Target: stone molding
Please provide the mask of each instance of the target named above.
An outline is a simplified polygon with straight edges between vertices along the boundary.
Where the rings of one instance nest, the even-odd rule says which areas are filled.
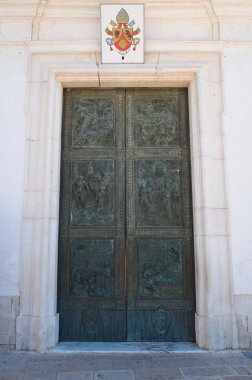
[[[252,18],[252,5],[245,0],[238,1],[234,0],[183,0],[179,1],[169,0],[156,2],[152,0],[143,0],[145,7],[146,30],[148,37],[153,35],[157,39],[157,25],[161,28],[167,40],[231,40],[252,41],[252,32],[251,24]],[[10,1],[0,0],[0,12],[3,32],[0,40],[17,40],[21,39],[25,41],[68,40],[80,40],[88,34],[89,40],[95,40],[99,37],[100,3],[108,0],[92,1],[75,0],[74,5],[71,0],[60,1],[56,0],[14,0]],[[17,29],[26,29],[23,35],[18,33]],[[7,25],[11,20],[13,25]]]
[[[59,205],[62,97],[62,87],[152,87],[189,86],[189,94],[191,154],[193,197],[196,284],[196,332],[198,346],[214,350],[237,347],[237,337],[233,306],[233,293],[229,247],[228,208],[226,197],[225,167],[222,116],[223,110],[221,58],[221,46],[214,42],[216,51],[206,52],[204,43],[193,50],[183,44],[147,44],[146,63],[142,65],[102,65],[98,54],[89,42],[58,44],[54,43],[49,47],[40,43],[30,44],[30,68],[27,105],[27,112],[29,116],[26,145],[26,174],[25,178],[22,241],[22,249],[20,263],[20,288],[21,296],[20,315],[17,319],[17,349],[25,349],[43,351],[56,345],[58,340],[57,285],[58,209]]]
[[[158,2],[151,0],[143,0],[147,10],[147,19],[150,11],[150,18],[162,18],[167,17],[176,20],[179,18],[191,18],[203,20],[207,18],[224,17],[252,17],[252,4],[245,0],[181,0],[177,1],[171,0],[161,0]],[[75,0],[73,5],[73,0],[8,0],[0,0],[1,12],[1,17],[19,17],[17,18],[31,17],[60,18],[64,17],[87,18],[92,17],[97,18],[99,15],[99,4],[109,2],[106,0]],[[116,0],[112,3],[121,3],[121,0]],[[133,0],[129,2],[136,2]]]

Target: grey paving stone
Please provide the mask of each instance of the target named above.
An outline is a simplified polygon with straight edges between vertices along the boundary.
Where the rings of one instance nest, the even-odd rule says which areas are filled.
[[[19,354],[12,353],[5,355],[3,355],[1,362],[2,363],[8,365],[20,365],[22,363],[26,362],[27,358],[27,355],[23,354]]]
[[[182,374],[178,369],[174,368],[169,368],[165,370],[157,370],[150,369],[134,370],[134,372],[135,380],[172,380],[176,379],[176,380],[180,379],[184,379],[184,377]]]
[[[143,361],[143,364],[145,368],[170,368],[189,367],[198,367],[209,366],[209,365],[205,359],[200,357],[199,358],[187,356],[185,357],[180,357],[177,355],[173,357],[168,356],[161,358],[158,357]]]
[[[67,358],[66,362],[60,363],[46,363],[46,371],[51,372],[55,372],[60,371],[58,372],[91,371],[98,371],[121,370],[127,370],[138,369],[143,368],[143,363],[141,359],[135,358],[129,359],[127,356],[118,358],[117,355],[112,356],[103,358],[102,357],[98,358],[94,358],[90,355],[91,356],[80,358],[79,356],[77,361],[74,357],[72,360]]]
[[[45,373],[56,373],[60,371],[63,372],[61,371],[66,371],[68,367],[65,366],[65,363],[61,363],[55,362],[57,363],[45,363]],[[68,370],[71,371],[71,368]]]
[[[252,360],[252,351],[243,351],[242,354],[243,354],[249,358],[251,358]]]
[[[0,374],[0,380],[21,380],[23,379],[23,375],[21,374],[13,373],[15,374],[8,373],[4,373],[6,374]]]
[[[230,367],[235,371],[236,374],[241,375],[248,375],[252,374],[252,372],[248,367],[242,366],[232,366],[234,367]]]
[[[143,362],[141,359],[137,358],[132,358],[130,359],[126,357],[118,359],[119,358],[115,358],[112,360],[107,360],[107,363],[110,363],[110,369],[108,366],[108,369],[119,370],[127,370],[131,369],[131,370],[144,368],[143,366]],[[104,370],[106,369],[105,367]]]
[[[92,380],[94,379],[93,372],[65,372],[63,373],[59,373],[57,377],[57,380]]]
[[[10,355],[11,354],[5,351],[6,352],[1,352],[0,350],[0,365],[1,363],[6,361]]]
[[[196,367],[192,368],[181,368],[181,370],[184,375],[185,376],[190,377],[203,376],[201,377],[220,376],[231,375],[235,375],[235,373],[231,368],[227,367]]]
[[[101,372],[94,372],[94,380],[135,380],[134,377],[133,372],[131,371],[103,371]]]
[[[195,377],[187,377],[182,379],[187,380],[221,380],[221,377],[217,376],[218,377],[214,376],[197,376]]]
[[[71,354],[66,360],[66,365],[75,366],[75,368],[90,370],[124,370],[138,368],[143,368],[143,364],[142,356],[136,355],[127,355],[129,354],[122,355],[114,354],[106,355],[108,354],[102,355],[85,355],[85,352],[84,355],[79,354],[76,356]],[[146,361],[146,354],[143,357]]]
[[[9,365],[10,366],[4,365],[2,365],[0,369],[0,373],[2,374],[6,374],[4,375],[7,376],[7,374],[16,374],[16,373],[20,374],[24,374],[25,371],[23,366],[21,365],[17,365],[13,366]]]
[[[209,355],[208,354],[206,355],[205,362],[209,364],[210,365],[216,366],[220,365],[229,366],[246,366],[250,364],[251,364],[251,360],[246,357],[240,353],[234,354],[227,353],[223,354],[214,353]]]
[[[56,373],[42,374],[33,373],[31,374],[25,374],[22,380],[56,380],[57,375]]]
[[[79,354],[75,355],[71,354],[67,357],[65,362],[59,365],[57,364],[58,368],[63,368],[58,370],[62,372],[66,371],[86,371],[103,370],[111,369],[111,363],[113,362],[117,363],[118,359],[117,355],[111,356],[110,355],[109,359],[107,355],[102,356],[92,355]],[[49,366],[52,370],[55,363],[48,363],[48,368]]]
[[[35,372],[39,373],[43,373],[43,372],[45,368],[45,364],[40,362],[31,362],[26,360],[24,361],[20,360],[20,362],[9,362],[5,363],[0,366],[0,373],[19,373],[21,374],[27,372],[27,373],[31,372],[31,373]]]
[[[235,376],[224,376],[220,378],[223,380],[252,380],[252,376],[241,375],[237,375]]]
[[[11,353],[0,355],[0,380],[108,380],[124,380],[123,376],[127,373],[133,373],[135,380],[231,380],[252,380],[252,360],[240,353],[188,353],[133,353],[89,353],[85,352],[81,353],[50,353],[42,354],[27,352],[20,353]],[[82,379],[88,373],[89,377]],[[97,378],[98,374],[104,377]],[[90,373],[93,375],[90,379]],[[96,379],[93,378],[95,373]]]
[[[95,354],[87,353],[70,353],[66,355],[66,361],[86,361],[91,361],[89,360],[95,361],[98,359],[104,359],[108,357],[107,355],[98,355],[94,353]]]
[[[51,363],[49,362],[58,363],[62,363],[66,361],[67,356],[66,354],[50,353],[39,354],[37,353],[32,353],[34,354],[29,357],[29,361],[36,362],[40,362]]]
[[[223,367],[232,366],[247,366],[252,363],[249,359],[240,353],[223,353],[225,354],[219,353],[208,353],[206,354],[199,354],[179,355],[174,354],[174,364],[180,361],[184,365],[178,365],[179,367],[183,366],[184,367],[190,367],[217,366],[225,366]]]
[[[89,362],[89,360],[85,360],[71,361],[69,360],[63,363],[47,363],[46,366],[45,372],[82,372],[86,371],[103,370],[109,370],[113,369],[112,366],[112,360],[106,361],[102,360],[100,361],[94,360],[93,361],[91,357]],[[124,368],[120,368],[118,369],[122,369]]]

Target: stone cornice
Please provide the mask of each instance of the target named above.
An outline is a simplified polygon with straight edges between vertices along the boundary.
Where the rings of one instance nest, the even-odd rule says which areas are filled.
[[[145,5],[146,19],[150,18],[154,19],[165,18],[176,21],[185,19],[202,20],[212,19],[214,17],[230,17],[234,18],[239,17],[252,17],[252,2],[247,0],[162,0],[157,1],[153,0],[141,0]],[[108,0],[94,0],[94,1],[78,0],[0,0],[0,18],[39,18],[44,20],[69,19],[75,20],[76,19],[95,19],[99,18],[100,12],[100,3],[108,3]],[[113,3],[122,3],[123,1],[113,0]],[[126,3],[134,3],[137,1],[133,0]]]
[[[38,6],[40,2],[40,0],[0,0],[0,19],[7,18],[33,18],[36,14]]]
[[[214,53],[221,52],[225,49],[231,48],[248,49],[252,49],[252,41],[155,41],[145,40],[145,54],[149,54],[156,53],[157,55],[161,53],[182,53],[195,52],[200,53],[202,52],[207,53]],[[21,48],[27,48],[33,54],[56,54],[60,53],[71,54],[85,53],[89,54],[91,53],[100,55],[100,43],[96,41],[48,41],[4,42],[0,42],[0,48],[8,48],[12,49],[16,47]]]

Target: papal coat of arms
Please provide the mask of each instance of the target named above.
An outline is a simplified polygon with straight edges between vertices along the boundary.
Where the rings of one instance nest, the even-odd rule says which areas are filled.
[[[133,45],[133,49],[135,52],[136,46],[140,43],[140,39],[134,37],[140,33],[140,29],[138,26],[134,31],[133,26],[135,25],[135,21],[133,20],[129,22],[129,16],[125,9],[122,8],[118,13],[116,17],[117,23],[111,20],[110,24],[113,26],[111,31],[107,26],[105,32],[113,38],[107,38],[106,41],[109,46],[110,46],[110,50],[113,50],[113,45],[117,49],[120,54],[123,55],[127,54]]]
[[[143,43],[143,6],[139,5],[132,5],[122,4],[121,7],[117,7],[117,10],[110,7],[103,6],[102,11],[103,40],[104,41],[103,50],[103,54],[106,58],[104,62],[139,62],[143,61]],[[103,14],[107,15],[103,18]]]

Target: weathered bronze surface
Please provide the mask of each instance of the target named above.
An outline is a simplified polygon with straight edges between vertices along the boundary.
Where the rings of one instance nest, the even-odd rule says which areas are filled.
[[[114,278],[115,274],[114,255],[114,240],[75,240],[70,242],[70,273],[71,295],[83,297],[112,297],[114,294]]]
[[[114,225],[114,168],[115,170],[114,160],[83,160],[72,162],[72,176],[71,207],[71,226],[91,226]]]
[[[139,239],[137,243],[138,269],[139,267],[138,280],[139,297],[168,297],[172,295],[181,295],[182,291],[182,263],[181,240]]]
[[[135,160],[135,169],[137,192],[136,206],[137,220],[137,225],[150,226],[165,226],[180,225],[180,219],[181,210],[180,205],[180,172],[179,161],[171,160],[158,160],[154,158],[150,159]]]
[[[61,200],[60,208],[58,309],[60,316],[60,340],[101,341],[191,341],[195,340],[194,317],[195,310],[192,219],[187,89],[112,89],[108,90],[82,89],[73,89],[64,91],[64,108],[62,146]]]
[[[75,100],[73,107],[72,124],[73,147],[83,147],[114,146],[115,144],[115,105],[113,97],[96,98],[90,98],[80,97]]]
[[[176,98],[171,96],[164,97],[157,94],[151,97],[135,97],[135,133],[137,146],[149,147],[158,146],[169,146],[176,145],[180,142],[179,129],[179,106]]]

